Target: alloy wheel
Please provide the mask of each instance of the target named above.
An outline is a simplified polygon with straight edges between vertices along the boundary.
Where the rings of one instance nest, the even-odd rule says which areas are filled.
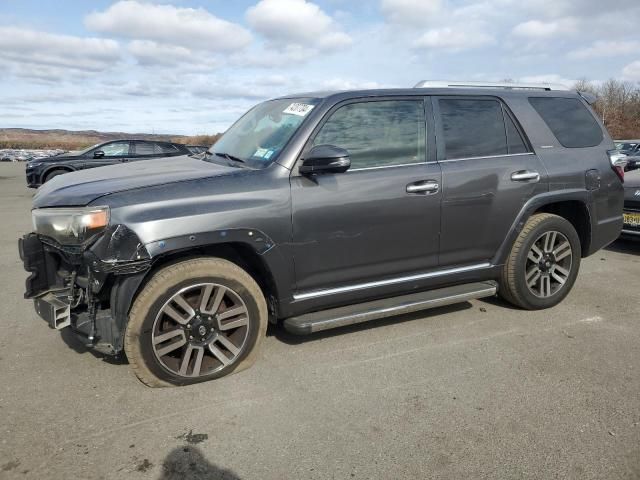
[[[164,304],[155,318],[152,331],[152,343],[154,354],[163,367],[175,375],[192,378],[212,374],[234,363],[243,351],[248,337],[249,327],[249,315],[247,307],[239,294],[228,287],[213,283],[202,283],[181,289]]]
[[[525,269],[525,279],[527,286],[531,293],[540,298],[547,298],[556,294],[565,284],[570,276],[573,256],[571,244],[565,235],[557,231],[548,231],[538,237],[533,243],[528,253]]]

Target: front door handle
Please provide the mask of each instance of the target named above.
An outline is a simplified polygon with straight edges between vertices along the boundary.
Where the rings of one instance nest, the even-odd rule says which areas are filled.
[[[512,181],[524,182],[528,182],[530,181],[534,183],[540,181],[540,174],[534,171],[522,170],[524,171],[519,171],[512,173],[511,178]]]
[[[436,193],[439,189],[439,185],[437,181],[433,180],[425,180],[427,181],[422,181],[409,184],[406,188],[406,193]]]

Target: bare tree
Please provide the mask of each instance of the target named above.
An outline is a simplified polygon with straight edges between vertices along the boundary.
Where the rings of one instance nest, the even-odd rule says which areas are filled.
[[[612,137],[618,139],[625,139],[640,138],[640,84],[610,79],[600,85],[581,78],[575,85],[576,90],[594,94],[597,98],[594,108],[607,128]]]

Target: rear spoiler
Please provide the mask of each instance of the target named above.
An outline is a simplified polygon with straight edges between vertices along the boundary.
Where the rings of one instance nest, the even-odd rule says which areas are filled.
[[[590,105],[592,105],[597,101],[597,97],[594,95],[590,93],[581,91],[577,91],[578,95],[583,99]]]

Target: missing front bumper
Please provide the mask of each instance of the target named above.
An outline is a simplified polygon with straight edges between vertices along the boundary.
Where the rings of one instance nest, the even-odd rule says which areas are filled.
[[[71,325],[71,307],[68,299],[69,291],[60,291],[58,292],[51,292],[34,299],[35,310],[41,318],[48,322],[49,326],[54,329],[60,330]]]

